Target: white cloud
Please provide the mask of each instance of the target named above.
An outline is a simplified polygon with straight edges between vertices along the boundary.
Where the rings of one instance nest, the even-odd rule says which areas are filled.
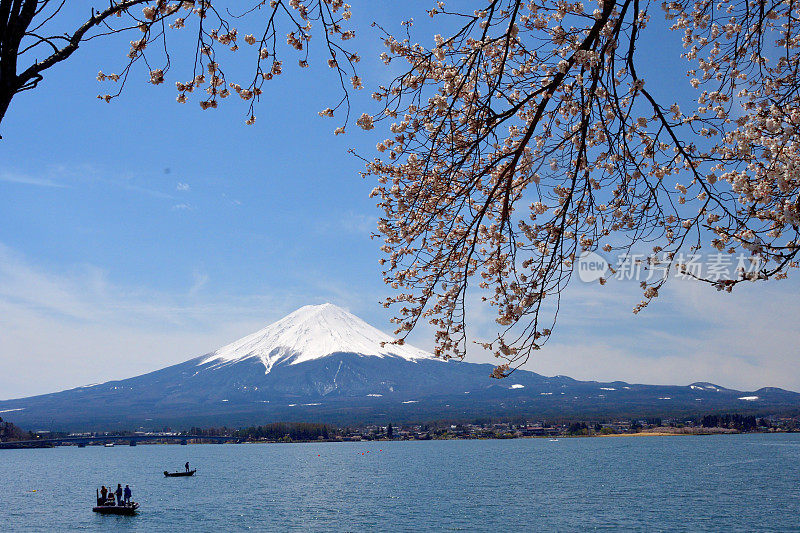
[[[177,191],[188,191],[190,190],[190,186],[188,183],[178,182],[176,188]]]
[[[196,271],[193,274],[193,282],[188,294],[192,296],[196,296],[200,290],[208,284],[210,278],[207,274]]]
[[[696,381],[712,381],[724,386],[750,390],[766,386],[777,386],[800,391],[800,358],[796,349],[800,342],[800,304],[794,296],[799,288],[796,280],[742,285],[731,294],[718,292],[706,284],[677,280],[668,283],[658,298],[639,315],[633,315],[629,309],[641,298],[636,286],[618,288],[608,291],[589,289],[582,291],[588,301],[569,307],[574,302],[566,300],[562,308],[564,312],[553,339],[523,367],[545,374],[563,374],[580,379],[618,380],[664,384],[686,384]]]
[[[5,172],[0,172],[0,182],[46,187],[55,188],[64,188],[68,186],[48,178],[37,177],[29,176],[21,174]]]
[[[349,210],[340,215],[335,221],[323,225],[319,228],[324,231],[339,234],[343,232],[352,235],[369,237],[373,233],[377,232],[378,217],[357,213],[351,210]]]
[[[302,305],[301,296],[291,297],[279,293],[238,297],[199,297],[209,278],[200,272],[195,275],[192,287],[184,294],[170,294],[147,289],[118,286],[110,282],[105,272],[93,266],[81,266],[57,273],[45,271],[8,247],[0,244],[0,399],[50,392],[85,384],[129,377],[154,370],[204,354],[260,328]]]
[[[175,199],[175,197],[159,190],[140,185],[135,181],[143,181],[132,173],[122,174],[116,171],[112,172],[97,168],[90,164],[68,166],[62,165],[51,165],[45,172],[46,176],[34,176],[16,172],[0,171],[0,182],[12,183],[53,188],[69,188],[89,184],[96,183],[146,195],[158,199]]]

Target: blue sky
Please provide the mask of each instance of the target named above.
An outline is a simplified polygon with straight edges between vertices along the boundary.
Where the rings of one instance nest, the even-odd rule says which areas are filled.
[[[205,353],[261,327],[303,305],[331,300],[387,331],[389,314],[376,303],[387,294],[377,262],[380,242],[369,238],[379,214],[368,194],[375,184],[358,176],[363,164],[346,152],[351,147],[369,155],[380,135],[349,127],[347,136],[333,136],[338,119],[321,119],[316,113],[339,99],[331,90],[338,81],[318,59],[301,72],[287,54],[284,74],[271,82],[257,109],[257,124],[245,127],[245,104],[231,97],[220,109],[202,112],[194,99],[185,105],[175,103],[174,76],[161,86],[148,85],[146,71],[136,69],[122,97],[107,105],[95,98],[107,90],[94,78],[100,69],[110,73],[123,62],[130,36],[82,47],[69,61],[49,71],[39,88],[16,97],[1,127],[0,156],[0,399],[47,392],[149,371]],[[793,280],[771,287],[747,287],[733,295],[720,295],[711,288],[688,282],[671,283],[670,292],[636,318],[630,312],[641,296],[636,283],[621,283],[611,291],[577,283],[566,295],[555,339],[526,368],[548,374],[565,374],[584,379],[617,379],[656,383],[686,383],[702,379],[747,389],[770,385],[800,389],[796,350],[798,335],[797,283]],[[354,98],[354,117],[370,110],[369,89],[392,74],[378,63],[377,31],[367,27],[373,18],[397,29],[397,14],[380,3],[354,10],[354,27],[363,28],[355,45],[364,58],[360,69],[367,88]],[[653,84],[679,75],[674,62],[665,62],[665,46],[644,42],[642,54],[652,59],[649,81]],[[471,331],[477,339],[494,331],[489,312],[473,306]],[[415,345],[431,349],[430,331],[422,329],[411,338]],[[416,30],[425,37],[434,29],[422,18]],[[486,362],[487,356],[475,350],[469,359]],[[177,72],[186,72],[179,58],[172,58]],[[235,57],[233,67],[245,67]]]

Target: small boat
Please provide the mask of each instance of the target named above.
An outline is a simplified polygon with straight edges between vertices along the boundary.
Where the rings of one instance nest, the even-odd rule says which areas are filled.
[[[104,446],[107,447],[114,447],[114,443],[105,443]]]
[[[172,472],[172,473],[165,471],[163,472],[165,477],[181,477],[192,476],[196,473],[196,469],[195,469],[188,471]]]
[[[131,504],[118,506],[119,505],[106,505],[93,507],[93,512],[104,514],[127,515],[134,515],[139,507],[139,503],[134,502],[129,503]]]

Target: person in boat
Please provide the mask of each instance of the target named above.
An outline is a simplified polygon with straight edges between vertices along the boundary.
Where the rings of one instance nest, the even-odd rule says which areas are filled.
[[[185,468],[186,472],[189,472],[190,471],[189,462],[186,462],[185,464]]]
[[[123,494],[124,494],[124,501],[125,505],[129,505],[132,494],[130,487],[126,484]]]
[[[99,505],[105,505],[105,504],[107,500],[108,493],[108,489],[103,485],[100,490],[100,496]]]
[[[120,483],[118,486],[115,492],[118,507],[119,506],[121,506],[123,502],[123,490]]]

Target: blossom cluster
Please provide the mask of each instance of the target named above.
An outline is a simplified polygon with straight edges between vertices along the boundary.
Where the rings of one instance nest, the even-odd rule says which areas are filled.
[[[194,23],[197,36],[197,54],[190,80],[174,82],[178,92],[176,100],[180,103],[187,103],[192,92],[205,92],[198,100],[202,109],[215,109],[223,99],[234,93],[249,104],[247,124],[255,123],[255,104],[264,91],[264,83],[283,73],[283,61],[278,58],[277,35],[286,28],[290,30],[286,35],[286,44],[292,50],[301,54],[297,64],[302,68],[308,67],[308,50],[313,24],[319,22],[330,57],[342,81],[350,77],[354,88],[360,88],[361,82],[355,71],[355,65],[360,59],[359,55],[344,48],[342,43],[355,37],[354,31],[343,26],[352,16],[350,5],[340,0],[272,0],[268,2],[254,2],[248,7],[237,5],[235,11],[240,13],[243,7],[245,16],[233,16],[230,5],[217,8],[225,0],[185,0],[179,1],[157,0],[128,1],[129,7],[120,11],[117,16],[127,16],[142,35],[131,41],[127,64],[118,75],[98,74],[98,81],[122,81],[117,93],[98,96],[107,102],[118,96],[134,64],[141,61],[147,65],[150,83],[157,85],[165,82],[171,66],[167,43],[167,30],[181,30]],[[239,51],[241,40],[254,55],[254,70],[248,80],[238,83],[229,79],[222,65],[224,51],[235,53]],[[263,9],[266,3],[269,9],[268,17],[257,33],[247,33],[242,40],[234,22],[250,20],[246,17]],[[349,99],[345,88],[342,98],[333,109],[349,105]],[[150,67],[156,54],[161,55],[162,66]],[[140,16],[134,13],[133,5],[142,4]],[[122,31],[126,28],[115,29],[111,32]]]
[[[450,35],[437,35],[429,46],[387,34],[382,61],[388,65],[403,62],[405,72],[372,94],[381,107],[362,127],[385,122],[389,134],[377,144],[378,155],[365,169],[379,181],[372,193],[384,213],[377,226],[383,237],[384,280],[398,291],[383,302],[396,310],[397,335],[402,338],[423,319],[436,327],[437,356],[462,358],[466,352],[465,306],[469,288],[477,286],[483,302],[495,309],[499,331],[494,341],[481,343],[507,364],[519,364],[549,339],[563,289],[570,281],[576,259],[584,251],[624,251],[647,244],[653,257],[664,257],[677,268],[679,253],[696,254],[705,246],[726,255],[739,254],[762,264],[757,274],[742,277],[735,272],[701,271],[697,277],[727,291],[747,279],[778,279],[785,276],[800,248],[800,93],[798,86],[800,31],[798,5],[774,1],[754,10],[749,0],[687,0],[665,3],[661,12],[635,0],[604,0],[585,2],[503,0],[473,11],[451,10],[440,1],[429,15],[463,21]],[[696,104],[658,99],[640,73],[643,59],[636,52],[637,37],[647,30],[653,16],[664,17],[684,46],[687,75],[684,91],[695,91]],[[637,313],[658,295],[667,278],[656,276],[642,280],[643,300],[634,308]],[[498,365],[498,374],[505,375],[510,367]]]

